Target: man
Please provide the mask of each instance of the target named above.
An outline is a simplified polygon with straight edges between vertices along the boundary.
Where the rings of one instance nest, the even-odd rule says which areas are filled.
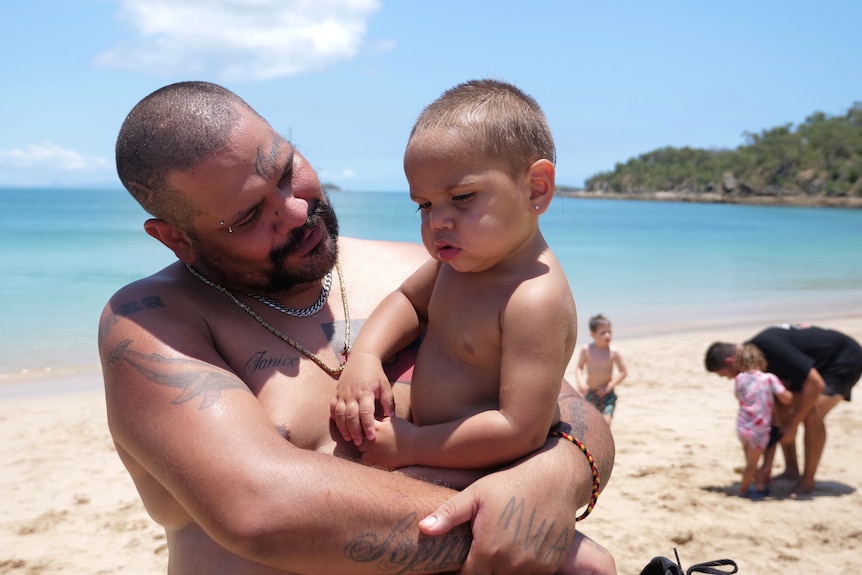
[[[329,407],[338,374],[362,319],[427,257],[420,246],[338,238],[336,219],[308,162],[235,94],[210,83],[180,83],[158,90],[137,104],[123,123],[117,142],[117,168],[122,183],[151,215],[144,229],[176,254],[179,261],[116,292],[101,317],[99,342],[104,374],[109,426],[119,454],[134,481],[150,515],[166,529],[170,574],[399,573],[405,572],[550,573],[575,550],[585,572],[614,573],[613,560],[605,550],[575,531],[576,510],[589,501],[592,481],[588,459],[569,442],[550,438],[542,450],[511,468],[482,478],[461,493],[356,463],[358,453],[330,424]],[[605,484],[613,463],[613,441],[600,416],[567,391],[560,404],[566,431],[581,440],[594,455]],[[410,405],[404,385],[395,385],[399,406]],[[421,535],[417,522],[430,514]]]
[[[843,399],[850,402],[852,388],[862,375],[862,347],[850,337],[837,331],[810,326],[784,324],[766,329],[744,344],[756,346],[767,359],[767,370],[780,378],[795,397],[789,408],[776,404],[781,422],[782,444],[786,465],[782,478],[798,480],[789,493],[793,497],[810,493],[815,487],[815,474],[826,443],[825,416]],[[706,370],[733,379],[739,372],[735,358],[739,345],[717,341],[708,348],[705,359]],[[805,461],[803,472],[800,477],[795,443],[796,431],[801,423],[805,428],[803,444]]]

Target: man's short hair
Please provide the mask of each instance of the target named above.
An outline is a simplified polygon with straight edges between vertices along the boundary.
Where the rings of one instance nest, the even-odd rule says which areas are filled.
[[[231,132],[239,120],[238,105],[253,111],[240,97],[224,87],[206,82],[179,82],[159,89],[142,99],[131,111],[123,122],[116,143],[116,162],[118,175],[123,185],[147,212],[183,229],[193,214],[189,203],[179,190],[170,189],[167,183],[170,172],[190,170],[206,157],[224,148],[229,140]]]
[[[726,359],[735,355],[737,350],[736,344],[724,342],[714,342],[707,350],[705,357],[705,366],[707,371],[711,372],[715,372],[724,367]]]

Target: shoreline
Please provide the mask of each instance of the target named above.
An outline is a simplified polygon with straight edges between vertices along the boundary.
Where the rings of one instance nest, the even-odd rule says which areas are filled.
[[[587,199],[626,200],[676,202],[775,206],[800,207],[812,207],[862,209],[862,197],[816,197],[793,195],[754,195],[744,196],[733,194],[724,194],[713,192],[697,193],[670,191],[663,191],[636,193],[571,190],[565,188],[556,192],[558,196]]]
[[[758,330],[767,326],[788,323],[812,324],[828,328],[834,325],[857,322],[862,325],[862,305],[852,305],[839,312],[831,307],[815,313],[791,314],[768,311],[758,314],[732,314],[722,318],[702,319],[661,323],[626,323],[615,319],[626,315],[614,316],[614,343],[637,344],[666,338],[684,337],[699,338],[706,334],[737,333],[750,331],[752,335]],[[94,391],[103,392],[101,365],[89,365],[78,365],[0,373],[0,402],[10,399]],[[585,315],[579,313],[579,323],[584,324],[579,331],[577,345],[582,346],[590,341]],[[576,381],[571,373],[570,383]],[[572,363],[577,358],[574,353]]]
[[[83,391],[97,391],[101,393],[103,389],[101,366],[83,366],[63,369],[51,369],[13,373],[0,374],[0,401],[13,398],[31,397],[41,395],[49,395],[75,393]]]

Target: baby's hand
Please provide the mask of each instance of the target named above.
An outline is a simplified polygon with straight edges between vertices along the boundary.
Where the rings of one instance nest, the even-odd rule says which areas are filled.
[[[387,417],[377,423],[376,435],[373,441],[369,440],[360,446],[361,458],[364,463],[394,469],[415,464],[411,447],[414,443],[412,437],[418,428],[407,420],[397,417]]]
[[[360,353],[350,358],[339,379],[335,397],[330,406],[331,416],[343,438],[347,441],[351,441],[357,446],[363,444],[363,435],[370,440],[375,439],[375,416],[376,400],[380,401],[384,415],[390,416],[395,414],[395,403],[390,384],[379,360],[370,355]]]

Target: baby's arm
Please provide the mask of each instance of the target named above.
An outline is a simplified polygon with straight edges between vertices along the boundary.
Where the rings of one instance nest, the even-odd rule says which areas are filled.
[[[778,401],[782,404],[787,405],[791,404],[793,400],[793,393],[787,389],[777,376],[772,375],[770,379],[773,393]]]
[[[363,444],[363,461],[395,468],[410,465],[470,469],[496,467],[532,452],[544,445],[550,428],[560,420],[557,401],[565,371],[572,354],[576,337],[576,322],[574,309],[563,309],[551,299],[541,299],[534,294],[522,295],[515,292],[502,316],[502,341],[499,400],[499,409],[490,409],[455,421],[419,427],[395,418],[384,421],[378,430],[381,441]]]
[[[408,345],[417,338],[427,313],[427,304],[440,265],[431,259],[410,276],[402,285],[383,300],[365,322],[349,354],[349,359],[339,378],[335,397],[331,404],[331,416],[345,440],[352,441],[357,445],[362,444],[364,434],[369,439],[375,439],[375,400],[379,400],[386,416],[395,415],[395,405],[390,383],[382,367],[383,361]]]

